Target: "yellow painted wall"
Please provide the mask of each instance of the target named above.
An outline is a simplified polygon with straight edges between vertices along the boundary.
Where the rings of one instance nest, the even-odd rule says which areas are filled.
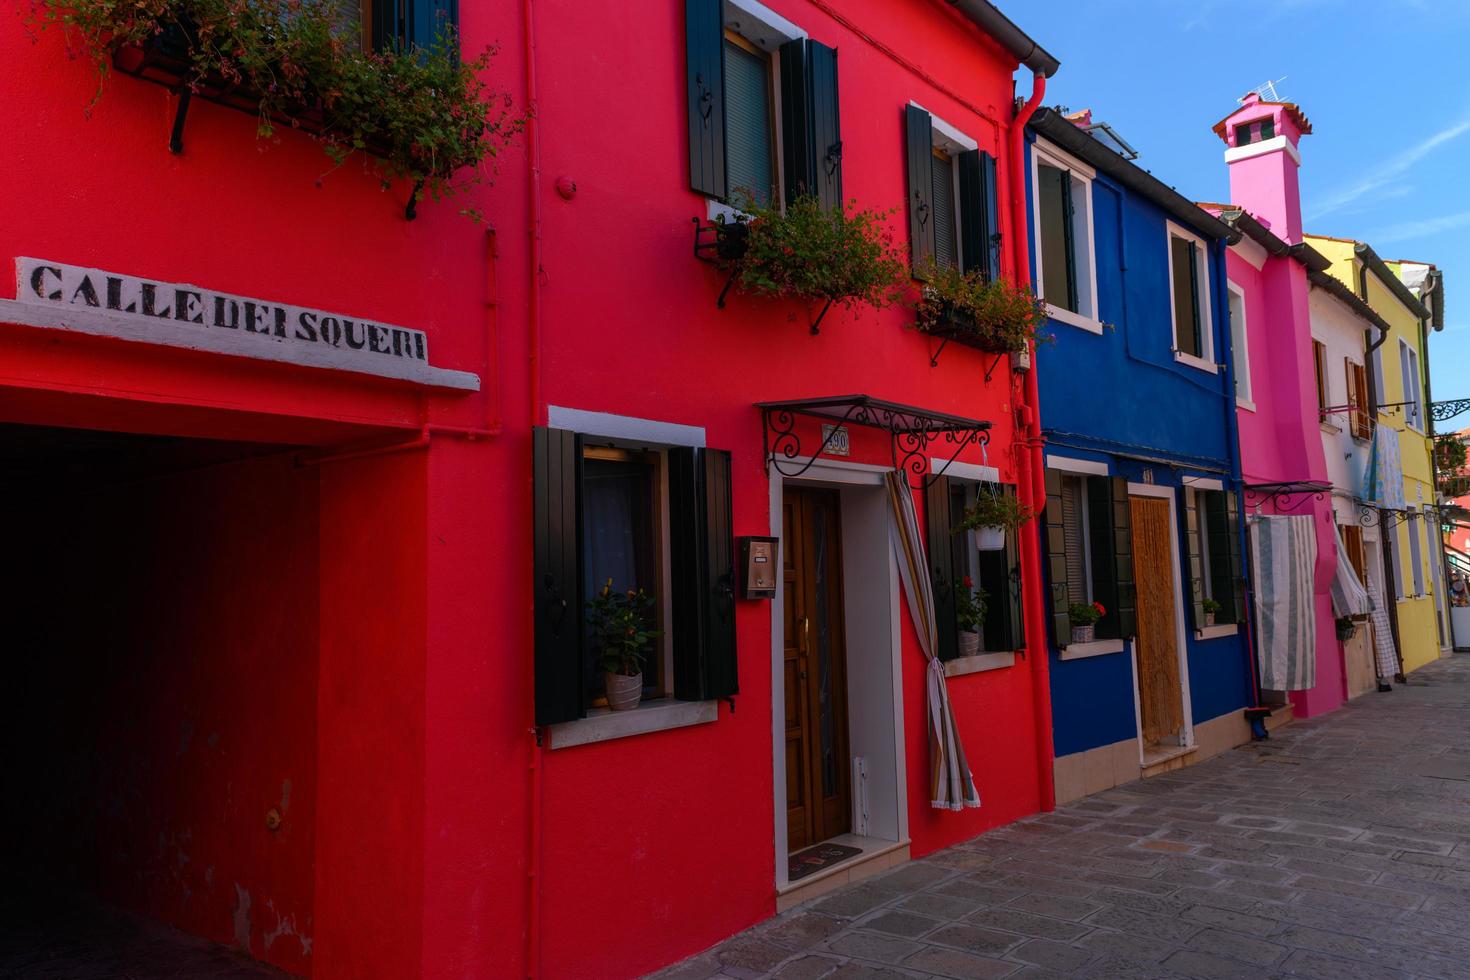
[[[1427,535],[1424,518],[1411,523],[1400,522],[1385,532],[1396,539],[1395,568],[1398,577],[1398,614],[1401,654],[1407,672],[1440,657],[1440,631],[1434,595],[1439,547],[1438,525],[1430,525]],[[1391,325],[1389,336],[1380,348],[1375,370],[1380,372],[1381,403],[1400,403],[1408,397],[1401,368],[1400,341],[1418,353],[1421,376],[1427,371],[1427,351],[1422,348],[1420,321],[1371,270],[1366,277],[1368,304]],[[1405,498],[1410,506],[1435,504],[1435,492],[1431,455],[1432,443],[1426,431],[1421,432],[1407,425],[1408,413],[1401,407],[1379,412],[1377,424],[1398,432],[1405,485]],[[1360,264],[1353,252],[1354,242],[1307,236],[1309,243],[1334,263],[1327,271],[1358,293]],[[1409,536],[1412,530],[1418,537],[1422,595],[1416,595]],[[1425,419],[1419,423],[1427,430],[1427,403]]]

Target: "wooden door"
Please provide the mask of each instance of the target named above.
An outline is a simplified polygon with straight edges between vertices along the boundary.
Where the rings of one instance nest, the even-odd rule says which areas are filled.
[[[793,851],[847,832],[851,825],[850,762],[848,743],[844,627],[841,574],[839,496],[834,490],[788,489],[784,497],[783,542],[785,753],[789,848]]]
[[[1174,741],[1183,729],[1183,710],[1177,645],[1178,641],[1170,511],[1168,499],[1130,496],[1134,566],[1137,595],[1137,645],[1138,681],[1142,731],[1145,744],[1150,745],[1166,740]]]

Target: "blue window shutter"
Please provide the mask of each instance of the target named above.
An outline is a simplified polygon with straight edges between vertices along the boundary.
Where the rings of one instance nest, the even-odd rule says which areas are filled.
[[[416,48],[430,50],[448,32],[458,36],[458,0],[372,0],[372,37],[374,50],[406,52]]]
[[[911,263],[916,275],[933,261],[935,252],[934,229],[931,197],[933,148],[931,115],[924,110],[910,104],[905,110],[905,121],[909,222],[911,246]]]
[[[746,191],[759,202],[769,202],[774,188],[775,173],[771,105],[771,81],[769,60],[725,40],[725,138],[727,183],[730,194],[738,196]]]
[[[686,0],[686,61],[690,186],[693,191],[722,200],[728,196],[725,151],[724,37],[722,0]]]

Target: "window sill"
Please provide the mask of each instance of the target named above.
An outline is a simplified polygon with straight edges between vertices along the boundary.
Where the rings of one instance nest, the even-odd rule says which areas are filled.
[[[1215,363],[1176,349],[1173,353],[1175,362],[1212,374],[1217,374],[1219,369]]]
[[[1221,624],[1194,630],[1195,638],[1199,640],[1207,640],[1237,635],[1238,629],[1238,624]]]
[[[1087,643],[1072,643],[1060,649],[1060,659],[1064,661],[1083,659],[1091,657],[1123,652],[1124,648],[1124,641],[1120,639],[1102,639]]]
[[[1254,413],[1257,409],[1255,403],[1251,400],[1237,398],[1237,405],[1240,409]]]
[[[640,704],[637,708],[629,710],[594,709],[584,718],[549,726],[550,748],[554,750],[712,722],[718,720],[718,701],[698,702],[661,699]]]
[[[952,677],[992,670],[1007,668],[1015,664],[1015,652],[998,652],[996,653],[985,653],[957,658],[944,663],[944,672],[947,677]]]
[[[1047,303],[1045,312],[1049,318],[1057,322],[1066,324],[1099,335],[1103,334],[1103,325],[1100,320],[1059,307]]]
[[[1339,426],[1330,422],[1323,421],[1319,423],[1320,428],[1323,433],[1336,435],[1341,433],[1344,430]]]

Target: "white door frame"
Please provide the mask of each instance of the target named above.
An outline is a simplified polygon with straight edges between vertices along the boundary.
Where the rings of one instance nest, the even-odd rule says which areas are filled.
[[[771,604],[771,676],[774,849],[774,877],[778,891],[789,885],[785,753],[784,650],[784,588],[779,585]],[[906,763],[902,698],[903,692],[901,619],[898,606],[901,585],[892,548],[891,518],[885,525],[883,541],[886,555],[886,590],[890,604],[890,638],[893,702],[893,752],[895,763],[898,841],[909,840]],[[788,484],[797,486],[882,488],[890,467],[819,459],[797,478],[786,477],[772,466],[768,467],[770,498],[770,535],[782,540],[784,519],[784,492]],[[796,457],[782,465],[806,465],[810,457]],[[871,580],[880,588],[884,583],[881,575]],[[784,557],[778,555],[780,567],[784,568]]]
[[[1178,495],[1185,488],[1173,486],[1128,482],[1128,495],[1164,499],[1168,500],[1171,556],[1171,568],[1174,584],[1176,632],[1176,650],[1179,663],[1180,688],[1183,725],[1181,736],[1181,747],[1192,748],[1195,744],[1188,664],[1188,650],[1183,601],[1183,582],[1178,523]],[[1136,643],[1134,657],[1134,685],[1136,710],[1136,735],[1142,765],[1146,746],[1143,738],[1141,712],[1141,693],[1138,684]]]

